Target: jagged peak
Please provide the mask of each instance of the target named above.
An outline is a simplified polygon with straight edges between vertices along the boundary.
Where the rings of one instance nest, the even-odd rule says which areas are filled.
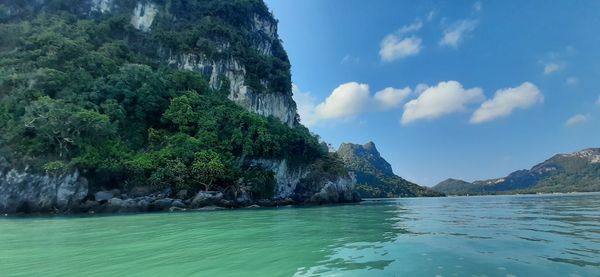
[[[363,145],[363,147],[365,150],[370,152],[378,156],[380,155],[379,152],[376,147],[375,143],[372,141],[370,141]]]

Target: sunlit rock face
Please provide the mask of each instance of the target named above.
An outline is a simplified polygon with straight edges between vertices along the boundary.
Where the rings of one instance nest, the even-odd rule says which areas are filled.
[[[272,116],[291,127],[298,126],[296,103],[292,99],[291,85],[288,91],[271,91],[270,86],[273,80],[265,79],[258,80],[259,85],[251,88],[248,83],[248,73],[242,62],[229,55],[219,55],[219,58],[208,58],[206,54],[197,51],[193,52],[178,51],[158,46],[157,50],[162,62],[177,68],[194,71],[203,74],[209,78],[211,87],[217,90],[222,85],[220,78],[224,77],[228,81],[230,90],[229,99],[248,110],[264,116]],[[157,18],[162,14],[169,14],[168,8],[158,1],[142,0],[137,1],[111,0],[83,0],[72,8],[78,14],[91,17],[102,16],[109,16],[117,13],[130,15],[129,24],[142,33],[150,35]],[[275,43],[280,48],[276,21],[270,16],[255,14],[249,14],[249,25],[248,30],[252,33],[251,40],[251,47],[266,58],[273,57]],[[7,13],[5,17],[18,16],[27,11],[42,11],[47,4],[48,0],[27,0],[28,7],[23,5],[7,6]],[[229,41],[219,42],[218,52],[223,53],[230,49]]]
[[[19,170],[14,169],[4,172],[0,172],[0,212],[5,213],[17,213],[22,212],[27,213],[50,212],[65,212],[78,209],[79,205],[88,194],[88,183],[86,179],[80,176],[78,170],[68,174],[58,175],[54,175],[30,173],[25,170]]]
[[[250,166],[258,166],[273,171],[275,177],[276,183],[274,199],[286,199],[290,198],[302,202],[327,203],[334,203],[355,202],[360,200],[360,196],[355,192],[354,187],[356,183],[356,179],[353,175],[345,176],[338,176],[332,179],[322,179],[314,183],[310,183],[305,179],[311,172],[309,168],[305,166],[290,166],[286,160],[268,160],[262,159],[260,160],[254,160],[250,162]]]
[[[256,91],[246,85],[246,69],[236,59],[231,59],[211,60],[200,54],[189,54],[191,53],[178,54],[168,53],[167,63],[178,68],[198,72],[209,77],[209,85],[214,89],[218,89],[221,85],[220,77],[224,77],[228,80],[230,93],[228,98],[249,111],[265,116],[272,116],[291,127],[297,125],[296,108],[296,104],[293,100],[290,93],[268,93]]]
[[[102,14],[111,12],[113,7],[113,0],[92,0],[91,5],[91,11],[98,12],[102,13]]]
[[[154,3],[146,2],[138,2],[133,12],[131,19],[131,23],[133,27],[141,31],[146,32],[150,31],[153,22],[158,12],[158,7]]]

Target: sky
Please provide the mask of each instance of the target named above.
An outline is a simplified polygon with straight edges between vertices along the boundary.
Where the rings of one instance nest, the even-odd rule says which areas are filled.
[[[557,153],[567,153],[591,147],[600,147],[600,22],[600,1],[486,1],[304,0],[300,1],[266,0],[267,4],[279,22],[278,32],[292,64],[293,91],[302,123],[335,147],[344,142],[363,144],[373,140],[384,158],[391,164],[396,174],[421,185],[431,186],[448,178],[457,178],[469,181],[505,176],[514,170],[527,169]]]

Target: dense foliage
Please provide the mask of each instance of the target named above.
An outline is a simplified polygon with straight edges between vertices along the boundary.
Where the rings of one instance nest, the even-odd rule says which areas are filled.
[[[267,78],[282,89],[289,87],[289,65],[284,52],[274,57],[260,56],[248,45],[252,40],[242,35],[248,30],[247,8],[268,13],[261,1],[194,1],[172,0],[167,5],[177,24],[169,25],[166,17],[151,34],[141,34],[132,29],[127,17],[119,14],[93,19],[82,18],[72,11],[78,4],[68,5],[68,1],[51,1],[46,11],[16,18],[7,18],[4,5],[0,7],[0,123],[0,166],[28,166],[51,172],[61,172],[75,168],[83,170],[98,187],[128,187],[152,185],[156,188],[195,189],[224,189],[235,184],[246,183],[257,197],[270,197],[274,184],[273,172],[248,167],[246,161],[252,158],[289,158],[300,163],[310,162],[326,157],[326,149],[302,126],[290,128],[273,118],[266,118],[247,112],[227,99],[228,91],[210,89],[204,77],[194,72],[177,70],[156,64],[155,47],[160,40],[169,41],[175,46],[197,51],[208,51],[209,44],[220,39],[231,43],[231,52],[219,55],[237,55],[247,62],[250,74],[263,74],[252,79]],[[203,24],[193,24],[193,18],[207,18],[195,13],[212,13]],[[273,70],[251,70],[255,66]],[[191,10],[199,12],[178,13]]]
[[[346,143],[341,145],[338,153],[345,164],[348,170],[353,172],[356,176],[357,184],[356,188],[363,198],[390,198],[403,197],[426,196],[441,196],[443,195],[424,187],[419,186],[400,177],[394,174],[389,163],[382,158],[372,142],[363,145],[359,145]]]

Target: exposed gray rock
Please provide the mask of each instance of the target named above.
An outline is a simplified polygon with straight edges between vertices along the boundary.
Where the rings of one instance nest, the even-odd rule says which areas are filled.
[[[115,195],[116,194],[112,191],[99,191],[94,194],[94,199],[99,202],[103,201],[107,201],[114,197]]]
[[[69,174],[59,175],[37,174],[13,169],[6,172],[0,172],[0,212],[6,213],[27,212],[33,213],[40,212],[63,212],[78,209],[80,204],[87,195],[88,191],[88,182],[76,171]]]
[[[111,12],[113,5],[113,0],[92,0],[91,3],[91,11],[103,13],[107,13]]]
[[[121,208],[119,207],[123,206],[124,201],[122,199],[118,198],[111,198],[108,202],[109,205],[116,208]]]
[[[181,200],[177,199],[175,200],[171,203],[172,208],[173,207],[181,208],[185,208],[188,206],[184,204]]]
[[[312,196],[310,200],[311,202],[320,203],[334,203],[355,202],[360,201],[360,196],[352,189],[355,183],[356,182],[354,178],[340,178],[335,181],[327,181],[321,190],[317,193]]]
[[[169,198],[165,198],[163,199],[159,199],[154,201],[151,205],[153,207],[158,210],[165,210],[171,207],[172,202],[173,204],[173,199]]]
[[[228,98],[249,111],[265,116],[273,116],[289,126],[294,126],[297,124],[296,119],[296,105],[292,97],[291,92],[285,92],[267,93],[259,91],[254,91],[246,85],[245,77],[246,75],[246,70],[239,61],[231,58],[219,60],[209,60],[204,54],[180,53],[174,53],[170,51],[166,51],[166,62],[170,65],[178,68],[197,72],[206,76],[209,78],[209,83],[212,88],[217,89],[221,86],[220,77],[223,76],[229,80],[230,92]]]
[[[142,207],[144,206],[140,206],[140,203],[135,200],[130,198],[125,200],[121,203],[121,207],[119,210],[119,212],[126,212],[124,213],[133,212],[141,212],[146,210]]]
[[[254,160],[250,162],[251,166],[258,166],[268,170],[272,170],[275,174],[276,184],[274,199],[278,201],[286,199],[297,198],[301,202],[306,201],[324,203],[353,202],[360,201],[360,197],[353,193],[356,180],[353,175],[347,177],[341,176],[333,180],[323,180],[318,183],[309,186],[303,183],[305,177],[311,172],[308,168],[304,166],[289,167],[286,160]]]
[[[223,195],[221,192],[201,191],[197,193],[197,194],[192,201],[192,206],[195,207],[201,207],[206,206],[219,205],[223,199]]]
[[[154,19],[158,13],[158,6],[152,2],[138,2],[134,10],[130,21],[133,27],[141,31],[146,32],[150,31]]]
[[[257,166],[275,172],[276,186],[274,197],[276,199],[283,199],[292,197],[297,186],[303,178],[304,178],[311,172],[304,167],[289,168],[286,160],[272,160],[261,159],[257,160],[250,161],[250,166]]]

